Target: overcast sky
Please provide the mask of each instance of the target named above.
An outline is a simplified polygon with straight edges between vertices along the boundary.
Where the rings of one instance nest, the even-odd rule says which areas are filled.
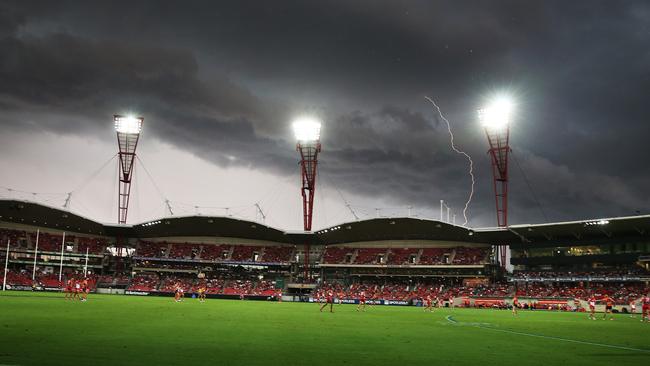
[[[650,2],[640,1],[239,1],[229,2],[199,1],[3,1],[0,5],[0,186],[31,192],[54,193],[33,195],[0,188],[0,197],[26,198],[61,206],[67,192],[73,191],[70,209],[103,222],[116,222],[116,160],[110,160],[117,150],[111,115],[133,113],[146,118],[138,153],[155,185],[141,165],[137,166],[129,222],[138,222],[165,215],[163,200],[169,198],[174,214],[228,215],[262,220],[253,205],[258,202],[267,217],[265,223],[285,229],[301,229],[300,179],[290,122],[298,115],[314,115],[324,121],[314,224],[315,229],[354,219],[345,201],[363,218],[409,214],[437,219],[440,199],[445,199],[459,216],[470,189],[467,160],[450,150],[448,129],[423,97],[434,98],[450,121],[457,146],[473,156],[477,190],[468,212],[471,226],[494,226],[496,222],[487,142],[476,118],[476,110],[496,93],[511,93],[517,104],[510,138],[515,160],[511,160],[510,223],[533,223],[649,213],[650,109]]]

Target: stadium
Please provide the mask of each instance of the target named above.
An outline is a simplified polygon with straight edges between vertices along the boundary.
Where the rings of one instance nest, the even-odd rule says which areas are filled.
[[[122,17],[123,9],[63,5],[61,14],[41,4],[0,6],[0,69],[0,79],[13,87],[0,90],[0,107],[8,113],[0,119],[7,137],[0,137],[0,282],[0,365],[177,365],[211,363],[230,365],[416,365],[427,364],[488,365],[510,363],[521,365],[639,365],[650,361],[650,219],[644,168],[631,174],[627,160],[647,160],[644,150],[629,142],[625,163],[596,165],[604,171],[627,171],[615,176],[570,169],[573,156],[554,152],[583,141],[585,151],[609,162],[607,154],[598,155],[606,141],[633,141],[632,136],[591,125],[561,120],[556,137],[523,137],[524,113],[544,115],[530,104],[559,107],[554,93],[528,79],[528,88],[544,90],[547,99],[506,90],[469,102],[449,103],[462,92],[444,92],[446,105],[472,109],[448,119],[435,98],[417,95],[424,107],[382,107],[375,113],[325,97],[346,118],[316,111],[309,100],[315,97],[296,75],[326,58],[329,63],[318,71],[341,84],[331,87],[325,77],[318,82],[360,105],[373,98],[397,99],[420,91],[420,74],[408,74],[399,63],[404,62],[418,72],[429,69],[400,52],[386,67],[380,57],[399,46],[418,55],[429,43],[409,49],[423,35],[448,34],[447,18],[438,19],[436,32],[423,31],[413,8],[393,10],[306,5],[270,6],[261,12],[202,4],[201,11],[222,17],[223,29],[176,4],[166,7],[149,4]],[[441,51],[423,55],[427,61],[454,59],[436,65],[470,78],[435,82],[475,86],[476,75],[465,59],[481,53],[480,67],[492,67],[486,49],[472,41],[467,52],[447,51],[456,44],[445,40]],[[570,220],[549,219],[525,172],[513,155],[529,148],[514,140],[540,138],[549,158],[539,159],[534,183],[557,196],[553,217],[574,217]],[[236,196],[250,201],[251,215],[240,215],[229,207],[216,207],[221,214],[200,212],[198,203],[181,212],[159,187],[173,187],[178,196],[193,190],[202,202]],[[290,51],[312,39],[322,40],[354,40],[355,46],[331,57],[296,57]],[[483,27],[493,30],[488,42],[501,52],[517,43],[513,35],[502,45],[503,28],[491,29],[496,21],[477,22],[477,29],[452,31],[457,42],[480,38]],[[272,197],[280,208],[272,213],[250,193],[250,186],[278,193],[269,182],[288,174],[291,199]],[[233,177],[240,189],[196,188],[214,183],[201,171],[184,172],[183,165],[193,166],[187,154],[202,158],[207,170],[218,167],[217,180]],[[360,200],[409,204],[403,212],[382,214],[376,205],[362,218],[345,196]],[[498,12],[478,6],[480,15],[527,32],[512,4]],[[356,78],[369,86],[380,80],[396,84],[397,93],[343,92]],[[333,196],[342,200],[345,220],[321,219],[328,211],[321,207]],[[149,216],[134,212],[141,196],[150,196],[165,210]],[[92,182],[114,185],[109,198],[97,190],[85,197],[78,194]],[[140,156],[169,174],[156,183]],[[291,71],[252,67],[260,58],[275,66],[288,62]],[[78,206],[82,202],[89,207],[110,210],[110,221]],[[90,176],[72,191],[48,194],[81,178]],[[274,214],[300,223],[300,230],[273,221]],[[416,4],[427,24],[439,12]],[[94,173],[78,171],[102,163],[95,158],[115,154]],[[555,82],[585,93],[563,73]],[[323,16],[324,36],[306,20]],[[156,25],[153,38],[148,27],[129,28],[147,18]],[[545,218],[528,225],[528,212],[539,210]],[[212,54],[213,37],[229,52]],[[338,175],[325,193],[325,172]],[[583,108],[601,111],[599,103],[581,101]],[[382,134],[361,127],[389,124]],[[415,84],[407,86],[386,75],[397,74]],[[294,20],[288,32],[275,17]],[[135,173],[147,175],[153,185],[145,187]],[[370,43],[361,57],[354,51],[365,41]],[[353,29],[337,34],[338,26],[350,23]],[[268,51],[259,39],[277,41]],[[283,49],[295,57],[272,58]],[[242,52],[233,60],[218,62],[235,51]],[[54,72],[27,71],[31,64]],[[57,149],[73,151],[57,161]],[[641,185],[641,199],[628,186]],[[101,173],[112,169],[117,174],[109,180]],[[427,209],[413,214],[413,202]],[[561,162],[559,169],[549,169],[554,158]],[[257,174],[237,175],[242,167]],[[438,201],[431,201],[433,194],[451,198]],[[152,140],[160,145],[141,151]],[[433,184],[420,178],[437,176]],[[519,9],[532,18],[531,8]],[[344,194],[335,184],[345,184]]]
[[[129,364],[157,364],[199,362],[212,353],[231,364],[303,363],[315,355],[324,355],[308,362],[323,365],[334,360],[358,359],[360,352],[368,352],[358,363],[423,362],[495,363],[505,359],[527,364],[561,362],[570,354],[581,354],[571,362],[606,363],[620,356],[631,356],[634,364],[649,356],[643,336],[647,330],[640,313],[650,277],[648,270],[650,216],[639,216],[532,225],[512,225],[506,228],[468,228],[441,221],[412,218],[383,218],[350,222],[313,232],[288,232],[255,222],[226,217],[173,216],[135,225],[105,225],[61,209],[27,201],[7,200],[0,201],[0,239],[8,245],[1,252],[6,270],[2,303],[5,329],[3,343],[7,347],[2,360],[6,364],[66,364],[77,360],[61,344],[95,349],[87,358],[98,364]],[[87,304],[81,309],[70,303],[69,279],[88,280]],[[559,353],[549,353],[524,363],[518,353],[494,353],[489,350],[502,344],[517,344],[518,352],[539,352],[553,346]],[[505,271],[499,262],[497,245],[509,245],[514,272]],[[589,320],[590,301],[595,301],[596,320],[617,319],[596,328]],[[31,352],[38,339],[56,335],[64,341],[37,345],[44,352]],[[606,299],[614,299],[613,315],[605,314]],[[476,351],[464,353],[464,342],[471,342]],[[518,301],[519,314],[512,316],[513,301]],[[449,345],[433,353],[434,345]],[[321,338],[334,339],[319,347]],[[333,346],[337,354],[324,356]],[[23,326],[25,334],[14,337]],[[204,291],[206,300],[196,299]],[[87,322],[80,331],[78,321]]]
[[[170,217],[135,225],[104,225],[60,209],[22,201],[2,201],[0,208],[2,223],[2,242],[9,246],[3,249],[9,271],[5,281],[9,289],[26,290],[63,291],[65,278],[87,271],[93,292],[137,295],[172,296],[179,282],[187,294],[195,294],[200,284],[206,284],[208,298],[265,300],[320,301],[316,293],[333,289],[345,303],[358,303],[361,291],[379,305],[418,305],[427,295],[439,299],[443,307],[506,308],[515,295],[533,308],[573,311],[585,311],[588,297],[610,295],[616,300],[617,312],[630,313],[630,305],[645,294],[648,277],[648,244],[645,234],[650,228],[649,216],[628,217],[535,225],[514,225],[507,228],[466,228],[438,221],[407,218],[375,219],[351,222],[312,233],[286,232],[257,223],[225,217]],[[495,257],[495,243],[510,243],[514,273],[503,272]]]

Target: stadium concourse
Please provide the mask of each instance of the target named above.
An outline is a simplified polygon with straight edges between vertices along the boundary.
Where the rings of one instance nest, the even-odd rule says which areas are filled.
[[[616,303],[616,311],[626,312],[648,292],[650,251],[650,216],[641,216],[538,225],[518,225],[502,228],[473,229],[432,220],[393,218],[350,222],[313,232],[287,232],[257,223],[225,217],[170,217],[135,225],[105,225],[60,209],[24,201],[4,200],[0,202],[0,233],[2,266],[7,265],[6,288],[17,290],[62,291],[68,279],[87,278],[90,292],[148,296],[157,295],[170,296],[180,287],[189,295],[204,289],[208,297],[320,302],[330,294],[340,302],[353,303],[364,297],[371,303],[391,305],[419,305],[430,296],[440,306],[507,308],[515,295],[524,307],[581,311],[587,308],[587,299],[611,297]],[[512,271],[504,271],[495,261],[493,245],[510,245]]]

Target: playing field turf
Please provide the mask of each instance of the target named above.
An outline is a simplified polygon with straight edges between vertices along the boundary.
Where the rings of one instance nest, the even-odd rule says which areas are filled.
[[[0,294],[0,365],[203,365],[207,364],[224,365],[449,365],[505,364],[510,365],[647,365],[650,361],[650,324],[640,322],[639,316],[617,315],[614,321],[590,321],[585,314],[522,311],[516,320],[508,310],[441,309],[428,314],[415,307],[372,307],[360,314],[353,305],[335,306],[335,313],[319,313],[317,304],[214,300],[203,303],[191,299],[175,304],[171,298],[92,295],[87,303],[65,301],[61,294],[45,293],[7,292]]]

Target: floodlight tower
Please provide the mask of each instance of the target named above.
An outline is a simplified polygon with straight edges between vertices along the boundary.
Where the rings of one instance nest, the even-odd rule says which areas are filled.
[[[127,218],[132,176],[133,172],[137,146],[142,128],[143,118],[139,117],[114,115],[114,123],[117,137],[119,152],[119,172],[118,211],[118,224],[126,224]]]
[[[495,196],[497,220],[498,227],[508,227],[508,158],[511,150],[509,144],[509,137],[510,123],[514,106],[512,102],[509,98],[503,96],[495,99],[489,104],[478,112],[478,118],[484,129],[490,147],[487,153],[490,155],[493,175],[493,185]],[[502,267],[506,267],[506,252],[507,246],[502,244],[497,247],[500,255],[500,263]]]
[[[300,154],[301,158],[300,167],[301,167],[302,185],[301,191],[303,204],[303,225],[304,231],[311,231],[312,227],[314,198],[318,158],[318,154],[321,150],[320,137],[321,124],[318,120],[308,117],[303,117],[296,120],[292,125],[297,142],[297,150]],[[304,270],[305,280],[309,277],[310,260],[309,255],[310,246],[308,242],[305,246]]]

